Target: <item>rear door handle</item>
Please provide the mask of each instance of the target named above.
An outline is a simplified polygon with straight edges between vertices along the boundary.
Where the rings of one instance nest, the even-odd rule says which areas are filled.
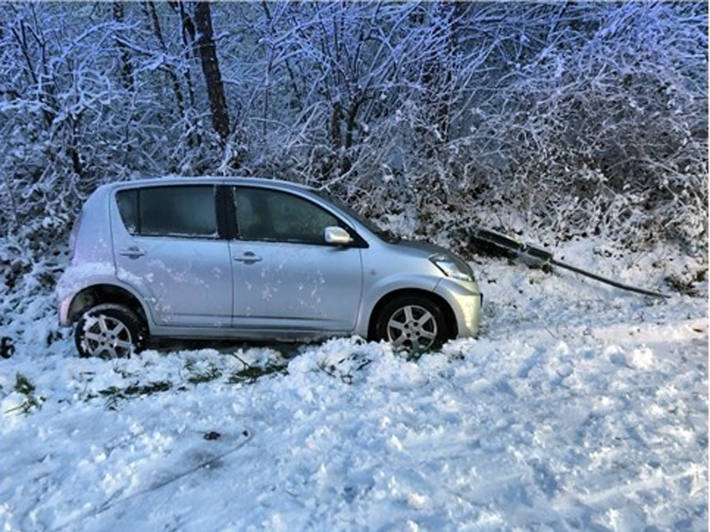
[[[145,255],[145,251],[141,249],[136,246],[132,246],[130,247],[119,251],[119,255],[126,256],[130,258],[135,259]]]
[[[243,262],[246,264],[252,264],[258,262],[263,259],[252,252],[248,251],[239,256],[232,257],[236,261]]]

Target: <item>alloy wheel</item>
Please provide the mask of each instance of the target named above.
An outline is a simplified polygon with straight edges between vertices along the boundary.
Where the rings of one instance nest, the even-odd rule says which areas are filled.
[[[88,316],[84,325],[83,341],[86,352],[92,356],[101,356],[109,358],[124,357],[130,356],[133,351],[133,343],[130,331],[126,325],[118,319],[102,314]]]
[[[396,349],[404,349],[416,351],[423,351],[430,348],[437,338],[438,328],[435,317],[431,312],[419,305],[406,305],[395,311],[391,316],[387,324],[387,338]]]

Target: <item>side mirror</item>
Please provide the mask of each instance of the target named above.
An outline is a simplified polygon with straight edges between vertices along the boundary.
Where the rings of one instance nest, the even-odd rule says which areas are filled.
[[[350,244],[353,240],[349,233],[344,229],[340,227],[336,226],[330,226],[325,228],[324,232],[324,236],[325,242],[329,244],[340,245],[345,245]]]

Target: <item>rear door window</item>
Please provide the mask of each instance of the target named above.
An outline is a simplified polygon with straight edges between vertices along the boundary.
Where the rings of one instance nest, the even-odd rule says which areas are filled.
[[[147,236],[217,237],[217,219],[215,205],[215,187],[211,185],[198,185],[194,186],[166,186],[134,189],[119,191],[116,196],[119,211],[127,230],[132,234]]]

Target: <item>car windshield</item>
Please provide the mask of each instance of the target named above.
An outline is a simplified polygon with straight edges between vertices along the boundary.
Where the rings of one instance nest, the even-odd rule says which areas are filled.
[[[395,243],[400,241],[401,237],[389,230],[381,228],[371,221],[366,219],[344,203],[330,196],[326,193],[322,191],[314,191],[317,195],[333,204],[364,226],[371,232],[383,240],[390,243]]]

